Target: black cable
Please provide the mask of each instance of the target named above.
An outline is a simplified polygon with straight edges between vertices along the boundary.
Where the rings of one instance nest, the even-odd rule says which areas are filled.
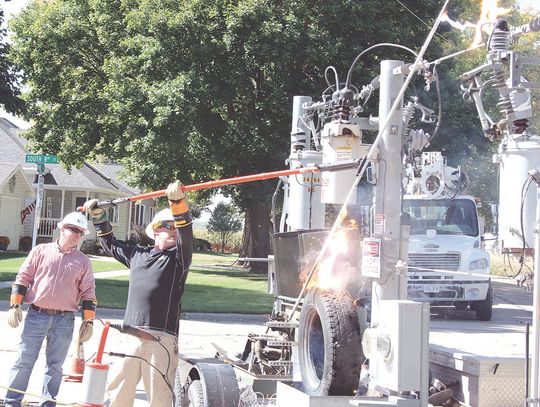
[[[516,274],[511,277],[515,278],[521,274],[524,264],[525,250],[527,246],[524,231],[524,221],[523,216],[525,199],[529,188],[533,180],[530,176],[525,181],[522,186],[521,194],[520,213],[520,223],[522,243],[522,249],[519,260],[520,265],[519,269]],[[510,265],[510,258],[509,263]]]
[[[138,359],[143,361],[153,368],[161,375],[167,386],[171,392],[173,401],[173,406],[175,405],[176,399],[174,391],[171,384],[165,374],[153,364],[144,358],[136,355],[131,355],[122,353],[112,352],[105,352],[103,353],[107,354],[112,357],[131,358]]]
[[[388,47],[393,47],[403,49],[413,54],[418,59],[418,54],[414,51],[407,47],[402,45],[389,43],[378,43],[362,51],[353,61],[350,67],[347,76],[345,88],[349,88],[352,78],[352,73],[355,66],[358,61],[363,55],[372,50],[376,48],[385,46]]]
[[[166,372],[168,375],[170,367],[171,363],[171,356],[169,351],[161,342],[161,338],[158,337],[158,341],[157,341],[160,345],[165,351],[167,355],[168,359]],[[169,388],[172,388],[172,382],[171,384],[169,380],[167,375],[165,380],[168,382]],[[174,401],[174,390],[173,393],[173,405],[175,404]]]
[[[336,68],[333,66],[328,66],[325,70],[324,74],[325,80],[329,87],[331,87],[333,86],[328,79],[327,74],[329,70],[332,70],[334,73],[336,90],[339,90],[339,86],[340,84],[338,74]]]
[[[280,229],[276,227],[276,206],[277,196],[283,183],[283,181],[280,177],[276,187],[276,188],[272,196],[271,205],[272,233],[276,233],[277,232],[275,231]]]
[[[428,142],[432,143],[431,142],[431,140],[435,137],[439,130],[442,119],[443,112],[442,109],[442,100],[440,86],[440,82],[438,74],[436,70],[436,66],[434,66],[433,71],[433,75],[435,79],[435,82],[438,102],[438,110],[439,110],[438,114],[437,123],[435,128],[431,136],[431,137],[428,138]]]

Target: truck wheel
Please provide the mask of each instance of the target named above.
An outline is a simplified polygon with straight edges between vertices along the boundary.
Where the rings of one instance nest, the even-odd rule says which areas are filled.
[[[476,318],[481,321],[490,321],[492,317],[492,308],[493,302],[492,287],[490,283],[488,290],[485,300],[477,302],[475,309],[476,313]]]
[[[202,384],[200,380],[193,380],[188,386],[184,401],[183,407],[207,407],[204,400],[204,389]]]
[[[187,378],[185,379],[182,387],[183,391],[175,391],[177,398],[176,407],[222,407],[239,406],[240,392],[237,379],[234,368],[230,365],[223,363],[205,363],[201,362],[194,365]],[[176,385],[178,388],[178,377],[177,375]],[[180,392],[181,397],[177,397]]]
[[[320,396],[333,395],[353,395],[358,386],[361,366],[364,359],[361,343],[361,334],[359,320],[352,298],[347,291],[326,291],[315,289],[308,293],[302,306],[299,323],[299,361],[304,390],[307,394]]]
[[[186,388],[183,383],[182,380],[181,373],[180,375],[179,369],[177,369],[175,377],[174,390],[174,394],[175,398],[174,407],[183,407],[183,403],[185,398]]]

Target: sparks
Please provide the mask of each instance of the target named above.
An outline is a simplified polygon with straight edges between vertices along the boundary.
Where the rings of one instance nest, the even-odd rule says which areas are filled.
[[[474,23],[467,21],[463,23],[453,20],[446,14],[445,14],[442,21],[445,21],[453,27],[463,32],[468,29],[475,30],[474,39],[471,48],[476,47],[483,42],[482,35],[483,30],[485,30],[485,26],[489,24],[493,24],[499,17],[508,14],[511,10],[511,9],[498,6],[498,0],[482,0],[480,16],[478,22]]]

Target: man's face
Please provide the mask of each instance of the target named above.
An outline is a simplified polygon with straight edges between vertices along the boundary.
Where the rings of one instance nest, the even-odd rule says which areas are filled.
[[[66,225],[61,228],[60,241],[60,245],[65,245],[69,247],[74,247],[78,245],[84,234],[84,230],[81,229],[75,226],[70,225]]]
[[[163,221],[154,226],[154,238],[155,248],[162,250],[168,249],[176,245],[176,229],[173,221]]]

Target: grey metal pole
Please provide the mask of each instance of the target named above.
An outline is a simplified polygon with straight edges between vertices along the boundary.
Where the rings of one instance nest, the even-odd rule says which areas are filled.
[[[36,203],[34,216],[34,220],[32,242],[32,248],[36,247],[37,237],[38,233],[40,224],[41,212],[43,197],[43,192],[44,178],[43,173],[40,169],[38,174],[38,179],[36,197]],[[39,163],[38,166],[39,169]]]
[[[540,169],[529,171],[529,174],[537,185],[537,195],[536,218],[534,231],[535,237],[534,254],[535,258],[534,265],[534,280],[533,303],[533,311],[532,326],[533,324],[532,339],[531,366],[531,380],[529,406],[539,406],[540,385],[539,381],[540,363],[540,278]]]
[[[302,116],[304,111],[302,104],[311,102],[312,98],[308,96],[293,96],[293,105],[291,129],[291,155],[299,149],[304,150],[310,150],[311,136],[311,131],[302,120]]]
[[[376,320],[378,320],[378,301],[383,300],[400,299],[400,284],[406,284],[406,279],[394,278],[396,261],[400,258],[400,235],[401,223],[400,219],[401,207],[401,182],[402,178],[401,169],[402,131],[403,122],[402,117],[403,97],[400,93],[404,80],[404,75],[400,73],[398,68],[403,65],[403,61],[386,60],[381,62],[380,85],[379,117],[380,123],[389,122],[382,131],[377,162],[377,181],[375,193],[375,210],[374,237],[381,239],[381,273],[380,278],[374,281],[373,288],[372,304]],[[398,97],[402,99],[396,109],[391,110],[393,105]]]

